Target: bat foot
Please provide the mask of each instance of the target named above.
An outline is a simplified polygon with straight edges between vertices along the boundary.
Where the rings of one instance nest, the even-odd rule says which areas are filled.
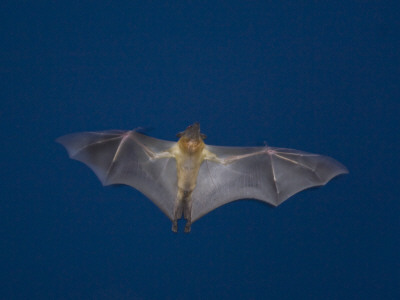
[[[191,230],[191,223],[187,222],[189,223],[186,223],[184,231],[185,233],[189,233]]]
[[[173,221],[171,230],[176,233],[177,233],[178,228],[177,223],[177,221]]]

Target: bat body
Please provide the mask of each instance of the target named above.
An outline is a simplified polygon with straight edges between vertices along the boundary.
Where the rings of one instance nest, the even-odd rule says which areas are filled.
[[[67,135],[56,140],[67,149],[70,157],[86,164],[96,173],[103,185],[118,184],[126,184],[138,189],[156,204],[172,221],[172,231],[177,232],[177,220],[183,216],[186,220],[185,233],[190,231],[192,222],[220,206],[233,201],[245,198],[253,198],[277,206],[294,194],[306,188],[323,185],[337,175],[347,173],[347,169],[332,158],[291,149],[268,147],[232,147],[210,146],[204,143],[205,135],[201,133],[199,124],[195,123],[177,135],[179,138],[178,142],[174,142],[157,139],[144,135],[136,131],[120,131],[86,132]]]

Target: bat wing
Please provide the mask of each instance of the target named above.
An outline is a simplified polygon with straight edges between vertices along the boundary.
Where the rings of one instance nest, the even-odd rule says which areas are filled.
[[[82,162],[91,168],[99,178],[103,185],[118,184],[124,184],[132,186],[141,192],[154,202],[172,221],[173,217],[174,202],[176,197],[177,191],[176,163],[174,158],[165,158],[153,159],[155,154],[165,152],[176,143],[149,137],[134,131],[105,131],[103,132],[87,132],[71,134],[59,138],[56,140],[66,148],[71,158]]]
[[[304,189],[325,184],[334,177],[348,172],[344,166],[332,158],[290,149],[267,147],[251,147],[247,148],[231,147],[207,146],[208,150],[216,155],[218,159],[227,162],[223,164],[210,160],[205,160],[200,169],[196,188],[193,193],[192,222],[220,206],[235,200],[247,198],[257,199],[275,206],[279,205],[291,196]]]

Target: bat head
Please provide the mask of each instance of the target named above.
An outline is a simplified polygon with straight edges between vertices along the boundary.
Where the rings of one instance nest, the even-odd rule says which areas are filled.
[[[193,124],[188,126],[185,131],[178,133],[177,136],[179,138],[184,137],[187,139],[194,140],[198,140],[201,138],[202,140],[206,139],[207,136],[204,134],[200,132],[200,125],[197,121]]]

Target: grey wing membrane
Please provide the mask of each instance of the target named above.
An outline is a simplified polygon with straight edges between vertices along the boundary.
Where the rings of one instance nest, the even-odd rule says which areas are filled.
[[[277,206],[296,193],[307,188],[326,184],[331,179],[340,174],[347,173],[347,169],[337,161],[329,157],[290,149],[267,147],[251,147],[247,148],[231,147],[207,146],[209,151],[213,152],[219,159],[226,160],[226,165],[205,159],[200,169],[197,182],[197,186],[193,194],[192,221],[197,220],[202,216],[220,206],[235,200],[246,198],[258,199],[272,205]]]
[[[177,192],[176,164],[174,158],[164,158],[152,159],[152,155],[157,153],[164,152],[174,145],[174,143],[149,137],[134,131],[105,131],[103,132],[87,132],[71,134],[58,138],[57,141],[65,147],[69,154],[70,158],[83,162],[92,169],[101,181],[103,185],[120,184],[124,184],[129,185],[137,189],[150,199],[172,220],[173,214],[174,203]]]

